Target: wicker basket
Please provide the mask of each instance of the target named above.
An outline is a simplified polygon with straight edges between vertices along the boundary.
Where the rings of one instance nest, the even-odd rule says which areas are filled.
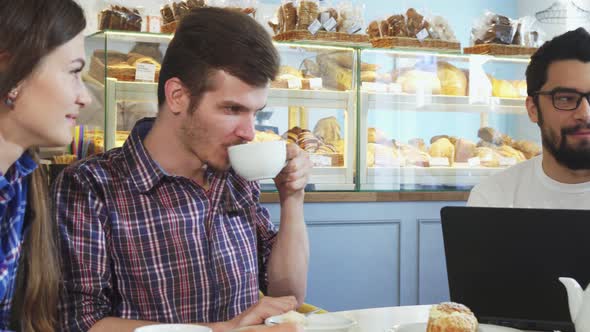
[[[160,31],[161,33],[170,34],[174,33],[177,27],[178,22],[176,21],[172,21],[172,22],[160,25]]]
[[[441,51],[460,52],[461,50],[460,42],[454,42],[432,39],[426,39],[421,42],[416,38],[403,37],[382,37],[370,39],[372,46],[376,48],[404,48],[434,50]]]
[[[319,31],[314,35],[306,30],[293,30],[277,34],[272,38],[276,41],[323,41],[332,42],[355,43],[368,43],[369,41],[368,35],[358,34],[350,34],[338,32],[333,32]]]
[[[531,47],[526,47],[514,45],[492,44],[482,44],[464,48],[464,54],[484,54],[506,56],[529,56],[536,52],[537,48]]]

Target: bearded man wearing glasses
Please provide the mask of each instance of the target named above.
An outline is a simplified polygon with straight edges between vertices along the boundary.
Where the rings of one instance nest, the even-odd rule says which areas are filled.
[[[527,90],[526,107],[530,120],[538,125],[541,133],[543,149],[541,155],[516,165],[485,179],[473,188],[467,205],[475,206],[564,209],[587,209],[590,201],[590,35],[583,27],[556,37],[542,46],[532,57],[526,71]]]

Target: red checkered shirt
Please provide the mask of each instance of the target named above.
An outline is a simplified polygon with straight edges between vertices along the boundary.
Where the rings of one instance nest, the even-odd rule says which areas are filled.
[[[66,169],[57,179],[53,187],[54,216],[58,222],[62,254],[65,291],[59,308],[62,331],[86,331],[100,319],[110,316],[128,319],[175,323],[216,322],[231,319],[258,301],[258,290],[267,288],[266,264],[276,237],[276,228],[270,221],[268,211],[259,204],[259,187],[257,183],[248,182],[231,171],[223,173],[207,172],[210,189],[205,190],[190,179],[166,174],[149,155],[142,142],[153,123],[153,119],[145,119],[138,122],[123,147],[86,160]]]

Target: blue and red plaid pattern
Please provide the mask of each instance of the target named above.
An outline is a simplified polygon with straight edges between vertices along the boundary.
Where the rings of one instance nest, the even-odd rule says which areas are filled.
[[[0,331],[8,330],[10,318],[11,305],[15,289],[16,274],[18,269],[18,264],[26,226],[24,220],[27,201],[28,180],[27,176],[35,170],[37,165],[28,154],[25,153],[14,163],[4,176],[0,174]]]
[[[258,301],[258,289],[267,287],[266,264],[276,237],[276,229],[270,221],[268,211],[259,204],[260,189],[257,183],[248,182],[231,171],[222,173],[206,172],[210,188],[205,190],[190,179],[166,174],[148,154],[142,142],[153,123],[153,119],[144,119],[138,122],[123,147],[86,160],[66,169],[56,180],[53,191],[55,217],[58,221],[64,271],[65,295],[60,305],[61,331],[86,331],[97,321],[108,316],[171,323],[212,322],[229,320]]]

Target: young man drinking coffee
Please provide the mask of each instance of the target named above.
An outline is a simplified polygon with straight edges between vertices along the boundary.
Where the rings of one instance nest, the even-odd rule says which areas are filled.
[[[307,155],[292,143],[287,148],[287,165],[274,180],[279,192],[281,209],[281,226],[278,232],[270,221],[269,212],[259,205],[259,185],[239,177],[230,167],[227,149],[231,146],[253,140],[255,113],[265,107],[269,82],[278,74],[279,58],[268,34],[251,18],[241,13],[215,8],[195,10],[183,19],[170,43],[162,65],[158,89],[159,111],[157,119],[144,119],[137,123],[123,147],[86,160],[67,169],[57,179],[53,189],[55,218],[58,222],[62,250],[65,293],[60,307],[62,331],[131,331],[137,327],[154,323],[195,323],[212,326],[215,331],[226,331],[238,327],[262,323],[265,318],[294,309],[305,297],[309,253],[307,233],[303,215],[304,188],[308,180],[311,164]],[[270,296],[259,300],[259,288]]]

